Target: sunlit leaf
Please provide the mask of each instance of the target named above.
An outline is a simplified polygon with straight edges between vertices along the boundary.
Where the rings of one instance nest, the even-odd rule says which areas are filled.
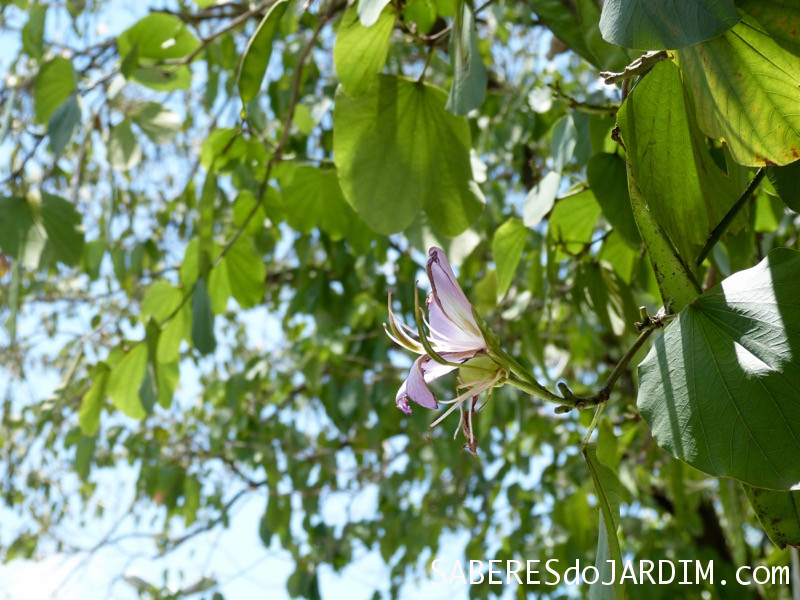
[[[791,249],[777,249],[755,267],[736,273],[692,302],[665,330],[641,365],[638,405],[658,444],[674,456],[707,473],[734,478],[754,486],[780,490],[800,489],[800,405],[796,402],[800,381],[800,314],[797,295],[791,291],[800,274],[800,255]]]
[[[375,80],[385,64],[395,20],[394,10],[390,7],[382,11],[373,25],[366,27],[361,23],[355,6],[353,5],[345,13],[337,31],[333,55],[336,73],[346,93],[353,96],[357,96],[365,92]]]
[[[752,10],[752,14],[744,14],[741,22],[721,36],[679,51],[680,62],[693,97],[700,128],[709,136],[727,143],[733,157],[740,164],[752,166],[771,164],[785,165],[800,158],[800,114],[796,109],[800,101],[800,57],[795,46],[787,46],[786,42],[800,27],[800,11],[787,10],[780,2],[743,2],[743,10]]]
[[[473,179],[469,155],[470,135],[466,120],[445,111],[445,93],[429,85],[388,76],[379,76],[378,83],[367,93],[354,99],[339,91],[336,96],[334,115],[334,156],[342,189],[346,199],[364,221],[377,232],[386,234],[399,231],[410,225],[422,207],[433,225],[445,235],[454,236],[465,230],[481,213],[484,201],[483,196]]]

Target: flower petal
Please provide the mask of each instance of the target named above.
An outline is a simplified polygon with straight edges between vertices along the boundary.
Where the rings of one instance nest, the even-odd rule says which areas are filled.
[[[423,354],[424,350],[421,344],[414,336],[418,337],[418,333],[399,319],[394,312],[391,305],[392,297],[390,293],[388,296],[388,304],[389,326],[391,333],[387,330],[387,335],[396,343],[411,351],[419,354]]]
[[[479,350],[487,347],[482,334],[467,330],[463,330],[445,315],[440,306],[435,300],[434,294],[432,292],[426,301],[429,319],[427,323],[430,330],[430,339],[437,352],[454,352],[472,349]]]
[[[443,250],[437,247],[432,247],[429,251],[427,266],[427,271],[432,288],[434,301],[441,310],[445,318],[451,321],[462,331],[480,335],[480,331],[472,314],[472,307],[459,285]]]
[[[396,396],[397,407],[409,415],[411,411],[408,401],[410,399],[426,408],[432,409],[439,408],[435,396],[427,385],[458,367],[434,362],[429,356],[425,355],[417,359],[412,366],[407,379],[401,386]],[[468,352],[448,353],[441,357],[448,361],[459,363],[465,362],[474,356],[477,351],[466,351]]]

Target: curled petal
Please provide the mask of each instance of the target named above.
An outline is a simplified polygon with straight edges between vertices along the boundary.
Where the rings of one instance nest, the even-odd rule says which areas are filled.
[[[391,332],[387,329],[386,333],[395,343],[409,350],[418,354],[423,354],[424,350],[420,342],[413,337],[418,335],[418,333],[401,321],[392,310],[391,301],[393,297],[389,293],[388,300],[389,328]]]
[[[426,408],[433,409],[439,407],[436,399],[428,384],[455,369],[455,366],[441,364],[434,361],[428,356],[424,355],[417,359],[412,366],[407,379],[401,386],[396,396],[397,407],[409,415],[411,411],[408,401],[409,399]],[[457,363],[462,363],[476,355],[474,350],[469,352],[450,353],[442,356],[446,361]]]
[[[480,331],[472,313],[472,307],[459,285],[443,250],[437,247],[432,247],[429,251],[427,266],[427,272],[432,288],[434,301],[445,317],[463,331],[480,336]]]

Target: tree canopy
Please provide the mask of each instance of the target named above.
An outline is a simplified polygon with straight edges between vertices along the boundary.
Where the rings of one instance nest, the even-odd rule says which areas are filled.
[[[172,0],[128,5],[118,0],[0,0],[0,270],[1,370],[0,494],[9,516],[0,534],[0,558],[6,562],[57,555],[93,557],[129,535],[150,555],[168,558],[186,546],[202,553],[208,534],[236,525],[290,556],[293,567],[284,590],[292,597],[327,597],[320,570],[342,571],[366,553],[378,557],[390,576],[374,594],[393,598],[432,578],[431,564],[451,534],[464,536],[464,559],[559,559],[559,574],[578,561],[607,571],[608,561],[715,560],[717,578],[690,586],[585,585],[576,593],[595,598],[793,597],[787,585],[733,586],[739,565],[786,566],[800,543],[800,219],[800,2],[793,0],[534,0],[530,2],[447,0]],[[127,576],[114,584],[143,597],[226,596],[210,558],[206,566],[168,561],[161,581]],[[486,578],[466,591],[471,596],[563,597],[572,590],[540,584],[491,586]],[[236,507],[253,496],[264,500],[261,519],[237,522]],[[67,523],[98,523],[115,514],[105,534],[76,536]],[[115,504],[106,495],[109,484],[131,491]]]

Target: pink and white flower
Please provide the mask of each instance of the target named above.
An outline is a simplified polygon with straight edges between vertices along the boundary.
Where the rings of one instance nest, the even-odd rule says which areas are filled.
[[[425,323],[429,331],[426,340],[435,356],[429,356],[421,339],[425,332],[416,330],[403,323],[392,310],[389,295],[389,327],[386,334],[400,346],[420,355],[414,363],[406,380],[401,386],[396,396],[397,407],[410,415],[409,399],[426,408],[437,409],[439,404],[429,385],[433,381],[457,368],[480,353],[487,353],[487,344],[473,313],[473,309],[458,283],[443,250],[433,246],[429,251],[427,270],[432,290],[426,301],[428,313]],[[455,398],[444,403],[453,405],[434,424],[439,422],[468,398],[475,397],[494,386],[501,378],[499,372],[487,371],[487,375],[462,386],[466,391]]]

